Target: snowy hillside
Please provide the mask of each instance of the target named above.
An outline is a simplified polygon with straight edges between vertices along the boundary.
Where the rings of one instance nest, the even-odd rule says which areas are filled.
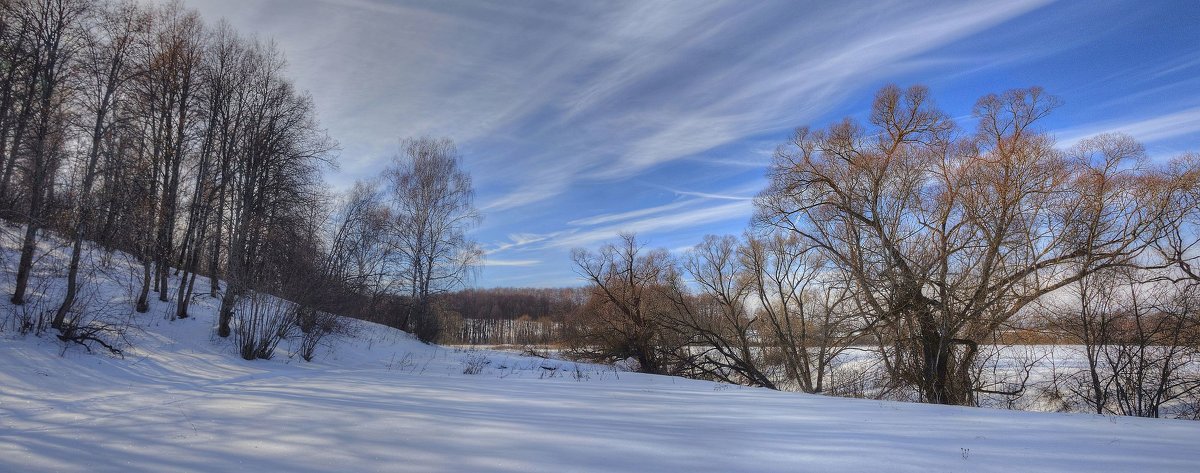
[[[127,472],[226,471],[291,472],[448,471],[670,471],[752,472],[773,471],[1200,471],[1200,422],[988,410],[821,397],[614,371],[610,368],[494,352],[457,350],[421,344],[404,333],[378,325],[353,321],[351,333],[328,341],[311,364],[289,356],[292,347],[281,346],[275,360],[241,361],[230,341],[214,337],[214,301],[202,297],[190,319],[168,320],[168,304],[156,302],[149,313],[133,315],[123,358],[64,345],[51,336],[18,336],[8,324],[0,334],[0,471]],[[94,307],[119,312],[129,297],[118,276],[135,267],[117,256],[104,274],[93,272],[89,293]],[[45,300],[54,298],[54,274],[42,273]],[[11,319],[18,312],[4,301],[0,317]],[[10,269],[14,258],[8,241],[3,261]]]

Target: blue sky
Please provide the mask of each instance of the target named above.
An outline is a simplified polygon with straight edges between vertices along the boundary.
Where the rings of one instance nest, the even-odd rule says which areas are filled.
[[[824,126],[845,116],[863,117],[876,90],[887,83],[928,85],[940,106],[969,128],[971,105],[983,94],[1039,84],[1065,103],[1043,125],[1065,145],[1101,131],[1125,131],[1142,141],[1153,158],[1164,159],[1187,150],[1200,151],[1200,1],[1008,1],[893,2],[595,1],[398,2],[377,0],[193,0],[188,3],[211,21],[224,17],[239,30],[274,40],[289,57],[291,76],[314,96],[322,123],[340,144],[339,169],[326,178],[335,189],[377,176],[405,137],[425,135],[454,138],[475,181],[478,206],[486,217],[474,236],[489,254],[477,286],[559,286],[580,284],[568,257],[571,247],[597,247],[623,231],[634,231],[649,245],[683,251],[707,234],[740,233],[748,222],[773,149],[798,125]]]

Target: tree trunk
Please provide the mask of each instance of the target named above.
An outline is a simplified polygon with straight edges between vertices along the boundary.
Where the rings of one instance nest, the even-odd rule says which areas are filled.
[[[65,320],[66,315],[73,305],[77,292],[78,278],[85,228],[91,219],[93,207],[89,201],[95,180],[96,170],[100,154],[100,146],[108,107],[107,104],[112,95],[111,89],[104,95],[102,106],[98,109],[93,127],[92,141],[85,170],[83,183],[78,197],[79,201],[78,215],[72,233],[72,250],[67,279],[67,287],[64,298],[55,315],[52,326],[61,329]]]
[[[36,239],[38,227],[32,220],[27,224],[21,249],[21,253],[19,261],[15,288],[10,302],[16,305],[23,305],[25,302],[25,295],[28,282],[32,268],[32,262],[36,247]]]
[[[219,313],[219,317],[218,336],[225,338],[231,334],[231,323],[234,307],[238,298],[237,290],[233,287],[229,286],[223,295]]]
[[[143,277],[142,286],[136,303],[135,310],[139,313],[146,313],[149,309],[148,301],[151,281],[151,262],[147,259],[143,259]]]
[[[919,385],[924,402],[948,405],[974,405],[973,391],[969,370],[977,349],[972,341],[954,338],[940,331],[932,313],[920,314],[920,330],[919,339],[921,355],[921,369]],[[967,345],[966,352],[961,355],[960,359],[956,359],[955,345]]]

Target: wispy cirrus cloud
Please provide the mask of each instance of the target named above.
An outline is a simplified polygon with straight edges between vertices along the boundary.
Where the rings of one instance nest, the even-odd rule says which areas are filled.
[[[1162,141],[1164,148],[1183,146],[1200,128],[1196,78],[1198,31],[1192,23],[1195,2],[1054,2],[1047,0],[977,0],[806,2],[783,0],[750,3],[736,0],[647,2],[372,0],[189,0],[207,18],[228,17],[240,30],[275,39],[291,60],[289,75],[313,95],[322,123],[342,145],[340,172],[329,179],[334,188],[377,175],[404,136],[448,136],[456,140],[474,180],[485,222],[477,234],[494,263],[484,270],[486,283],[559,285],[571,277],[566,248],[594,245],[624,231],[636,231],[652,243],[680,249],[705,233],[739,232],[753,211],[749,198],[761,190],[772,150],[793,126],[822,123],[866,111],[871,92],[884,83],[932,83],[937,100],[955,115],[969,114],[969,104],[983,93],[1042,83],[1068,102],[1063,113],[1097,121],[1058,130],[1065,143],[1106,131],[1125,131],[1146,142]]]
[[[487,259],[484,263],[485,266],[500,267],[529,267],[538,265],[543,262],[539,260],[507,260]]]
[[[547,242],[549,248],[570,248],[585,247],[617,237],[620,233],[627,232],[642,234],[649,234],[681,229],[700,227],[717,222],[736,220],[748,221],[753,212],[753,203],[749,201],[737,201],[711,206],[705,206],[681,212],[674,212],[667,214],[657,214],[588,230],[568,233]]]
[[[524,250],[565,249],[588,246],[617,237],[620,233],[629,232],[647,235],[683,229],[702,228],[715,222],[739,221],[744,225],[753,213],[753,195],[737,195],[741,193],[760,188],[756,180],[754,187],[742,186],[713,193],[698,192],[661,187],[683,198],[669,203],[625,211],[596,214],[567,221],[563,230],[544,234],[511,234],[506,241],[493,244],[487,254],[499,253],[510,250]]]
[[[1111,133],[1118,132],[1127,134],[1144,143],[1149,143],[1194,134],[1200,134],[1200,106],[1165,114],[1149,117],[1142,117],[1123,120],[1111,120],[1060,130],[1056,133],[1060,146],[1071,146],[1086,138],[1103,133]]]
[[[737,200],[744,201],[753,200],[758,193],[766,187],[767,183],[765,179],[751,179],[743,184],[733,188],[708,192],[680,189],[664,185],[653,185],[681,197],[693,197],[705,199],[722,200]]]
[[[588,2],[513,3],[355,0],[208,0],[196,6],[241,20],[253,30],[283,41],[300,85],[317,96],[324,123],[343,145],[341,181],[374,175],[381,159],[393,153],[399,138],[418,135],[452,136],[469,152],[467,162],[483,191],[482,209],[498,212],[556,198],[582,181],[623,179],[745,137],[816,118],[830,111],[856,87],[879,80],[908,59],[1042,6],[1045,0],[938,2],[915,8],[903,2],[809,5],[787,1],[752,4],[737,1],[592,3]],[[310,27],[319,17],[321,28]]]
[[[585,226],[598,225],[629,220],[635,218],[653,216],[680,209],[693,205],[696,202],[690,201],[679,201],[666,204],[623,212],[594,215],[583,218],[568,221],[566,225],[575,226]]]
[[[802,12],[806,28],[772,28],[773,34],[748,39],[755,44],[748,57],[740,58],[719,72],[689,79],[671,92],[678,99],[644,113],[627,116],[631,124],[649,121],[658,125],[634,140],[617,165],[604,168],[604,176],[616,178],[632,175],[654,165],[681,158],[764,131],[779,128],[781,123],[809,121],[829,112],[855,88],[883,77],[916,55],[990,27],[1047,3],[1040,0],[1012,2],[929,5],[920,9],[898,4],[883,4],[880,9],[838,8]],[[724,18],[706,18],[702,20],[722,23],[703,39],[719,44],[746,32],[742,28],[730,27]],[[739,19],[749,22],[765,20],[748,14]],[[837,33],[849,30],[856,32],[850,37]]]
[[[419,130],[447,128],[450,123],[458,136],[510,136],[515,147],[490,161],[477,164],[500,190],[492,193],[482,207],[497,212],[555,198],[582,180],[618,180],[762,132],[825,115],[843,100],[852,88],[881,78],[910,57],[996,24],[1044,4],[1040,0],[934,5],[920,10],[897,4],[880,4],[878,9],[830,8],[799,11],[793,3],[748,6],[740,2],[623,4],[592,9],[587,3],[481,26],[454,15],[441,21],[481,41],[458,40],[480,48],[446,54],[465,54],[464,65],[479,59],[489,62],[489,73],[481,81],[460,83],[448,90],[458,106],[421,108]],[[434,61],[434,69],[449,75],[472,73],[452,70],[459,61]],[[487,37],[503,36],[521,47],[497,48]],[[797,14],[806,27],[795,28],[794,19],[779,13]],[[839,29],[854,29],[852,41],[837,34]],[[515,34],[511,28],[518,26],[535,34]]]
[[[523,233],[509,234],[507,240],[490,245],[490,248],[485,249],[485,254],[489,255],[512,249],[522,248],[534,244],[546,241],[566,232],[554,232],[545,234]]]

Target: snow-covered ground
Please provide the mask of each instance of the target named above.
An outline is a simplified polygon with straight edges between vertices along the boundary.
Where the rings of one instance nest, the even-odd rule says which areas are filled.
[[[752,472],[773,471],[1089,471],[1200,471],[1200,422],[976,409],[836,398],[736,387],[706,382],[614,371],[610,368],[489,351],[471,351],[423,345],[401,332],[364,322],[351,323],[355,335],[331,339],[312,363],[302,362],[285,344],[273,361],[242,361],[229,341],[213,337],[215,301],[200,298],[190,319],[168,320],[168,303],[157,303],[149,313],[135,316],[123,359],[64,346],[52,337],[18,336],[9,327],[0,332],[0,471],[126,472],[225,471],[284,472],[457,471],[485,472],[572,471]],[[126,289],[104,286],[122,278],[95,278],[97,299],[125,298]],[[16,313],[4,304],[0,319]],[[125,274],[118,259],[112,274]],[[116,301],[98,307],[121,307]]]

